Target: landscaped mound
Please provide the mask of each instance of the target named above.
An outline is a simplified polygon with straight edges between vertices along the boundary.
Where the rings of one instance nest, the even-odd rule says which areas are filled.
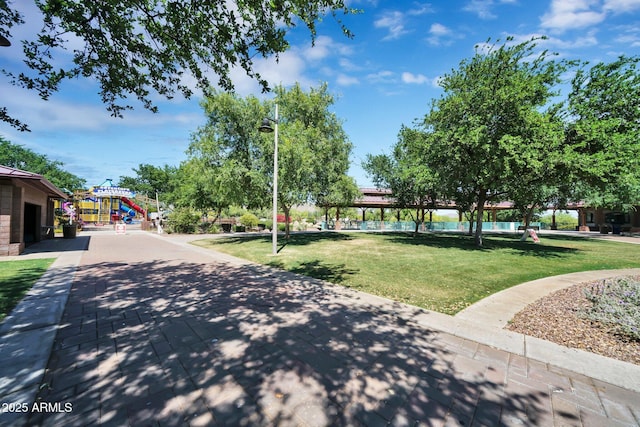
[[[529,305],[515,316],[506,328],[510,330],[550,341],[569,347],[583,350],[624,361],[640,365],[640,335],[638,328],[640,321],[640,276],[633,276],[580,284],[557,291]]]

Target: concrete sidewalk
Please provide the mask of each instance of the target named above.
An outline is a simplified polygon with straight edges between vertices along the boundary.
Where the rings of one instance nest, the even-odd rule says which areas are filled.
[[[96,233],[81,256],[44,376],[37,386],[41,412],[31,412],[28,425],[362,425],[538,425],[640,425],[640,380],[634,383],[640,367],[530,339],[495,327],[479,327],[477,322],[434,313],[304,277],[267,268],[189,245],[175,236],[161,236],[140,232],[124,234]],[[0,425],[17,425],[26,418],[0,413]],[[2,366],[19,363],[20,355],[10,355]]]
[[[90,236],[82,236],[75,239],[55,238],[27,248],[22,255],[4,258],[1,262],[19,259],[56,258],[51,266],[26,294],[24,298],[0,324],[0,403],[4,406],[0,407],[0,425],[19,425],[20,420],[25,419],[25,414],[16,407],[17,402],[24,410],[24,404],[31,405],[37,393],[44,374],[61,318],[64,311],[73,279],[83,251],[87,250]]]

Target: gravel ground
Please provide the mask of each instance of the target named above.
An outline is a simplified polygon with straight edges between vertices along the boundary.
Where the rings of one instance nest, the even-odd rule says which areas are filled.
[[[529,305],[525,309],[518,313],[506,327],[506,329],[546,340],[569,347],[583,350],[635,364],[640,366],[640,341],[630,341],[614,334],[598,324],[579,316],[579,311],[590,306],[590,302],[584,296],[583,289],[592,286],[592,282],[577,285],[557,291]]]

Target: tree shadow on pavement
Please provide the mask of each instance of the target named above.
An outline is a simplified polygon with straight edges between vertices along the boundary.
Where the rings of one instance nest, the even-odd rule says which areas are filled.
[[[78,426],[91,424],[124,425],[384,425],[452,425],[547,424],[552,419],[549,388],[533,389],[505,379],[520,375],[526,385],[530,372],[539,369],[560,388],[569,386],[565,377],[531,364],[523,358],[419,326],[414,317],[428,315],[425,311],[371,297],[306,277],[259,266],[237,266],[215,262],[176,261],[133,262],[99,262],[82,266],[77,273],[38,397],[41,402],[69,402],[74,406],[71,412],[31,413],[30,424]],[[311,263],[301,269],[330,269],[334,267]]]

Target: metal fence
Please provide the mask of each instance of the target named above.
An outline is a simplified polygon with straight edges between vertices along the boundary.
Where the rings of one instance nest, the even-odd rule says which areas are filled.
[[[410,231],[414,231],[416,226],[416,222],[410,221],[341,221],[341,230],[363,230]],[[451,222],[425,222],[419,226],[419,231],[469,231],[469,222],[465,221],[459,222],[453,221]],[[524,223],[518,222],[487,222],[486,220],[483,224],[483,230],[488,231],[518,231],[518,227],[524,225]],[[322,221],[321,229],[326,230],[330,230],[335,229],[335,223],[331,221],[328,223]],[[543,228],[539,222],[533,222],[529,225]],[[475,230],[475,221],[472,228]]]

